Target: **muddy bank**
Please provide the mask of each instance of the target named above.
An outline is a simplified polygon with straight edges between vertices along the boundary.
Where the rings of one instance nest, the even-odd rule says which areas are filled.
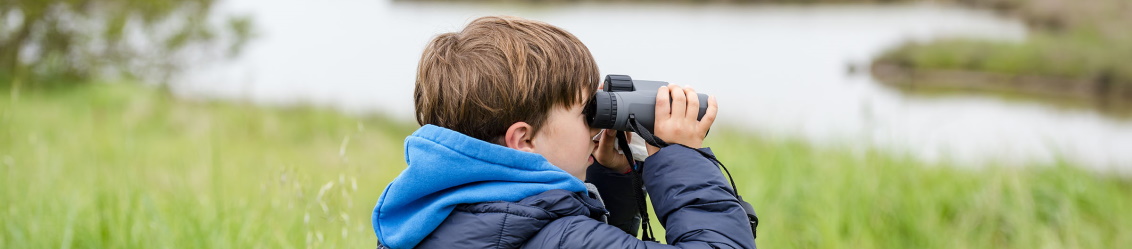
[[[1025,101],[1046,103],[1059,107],[1093,109],[1107,115],[1125,118],[1132,117],[1132,85],[1114,83],[1111,77],[1082,78],[1035,75],[1020,75],[971,70],[947,69],[917,68],[884,61],[875,61],[870,68],[870,72],[879,82],[907,93],[926,95],[937,95],[951,93],[980,93]]]

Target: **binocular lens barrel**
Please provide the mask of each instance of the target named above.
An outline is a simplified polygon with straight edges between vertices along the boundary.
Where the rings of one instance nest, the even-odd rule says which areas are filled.
[[[597,91],[585,108],[584,112],[591,128],[612,129],[623,131],[632,131],[628,121],[631,116],[649,131],[653,131],[657,90],[662,86],[667,86],[667,82],[658,81],[632,80],[628,75],[608,75],[605,79],[603,91]],[[704,94],[697,94],[700,102],[697,119],[701,119],[706,113],[708,105],[708,96]]]

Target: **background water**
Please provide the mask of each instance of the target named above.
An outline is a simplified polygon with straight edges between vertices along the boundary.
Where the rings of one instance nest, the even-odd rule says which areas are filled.
[[[362,113],[379,112],[408,121],[413,120],[412,93],[416,64],[424,45],[437,33],[457,31],[475,17],[501,14],[514,15],[548,22],[574,33],[590,48],[603,74],[628,74],[637,79],[661,80],[694,87],[699,91],[717,96],[721,105],[719,124],[783,136],[801,136],[820,143],[872,144],[931,160],[953,159],[974,164],[990,160],[1020,163],[1067,158],[1097,169],[1127,169],[1132,162],[1132,123],[1091,110],[1058,108],[1039,103],[1010,101],[984,95],[911,96],[878,84],[867,72],[867,62],[881,51],[906,41],[958,36],[1014,41],[1026,38],[1026,27],[1020,22],[984,11],[934,4],[888,5],[744,5],[638,4],[511,4],[417,3],[347,0],[318,4],[294,0],[272,1],[252,0],[226,2],[221,11],[250,14],[257,24],[259,37],[233,62],[197,65],[174,85],[182,95],[246,99],[272,104],[311,103]]]

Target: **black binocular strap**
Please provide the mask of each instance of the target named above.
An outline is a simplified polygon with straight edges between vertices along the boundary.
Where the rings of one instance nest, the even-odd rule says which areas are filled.
[[[642,240],[656,242],[654,235],[652,231],[647,208],[645,201],[645,195],[646,195],[643,184],[643,178],[639,166],[633,158],[631,150],[624,132],[617,132],[616,137],[618,140],[618,145],[626,159],[632,169],[630,173],[634,190],[634,196],[638,210],[641,217]]]
[[[642,228],[645,233],[643,238],[653,239],[650,225],[648,222],[647,209],[645,206],[642,171],[636,164],[632,157],[628,144],[623,133],[620,132],[616,135],[619,140],[619,145],[633,169],[634,176],[633,176],[635,188],[638,193],[637,197],[638,207],[642,215]],[[731,174],[724,164],[713,155],[695,148],[690,148],[697,152],[719,167],[725,172],[732,187],[731,192],[737,199],[747,216],[752,230],[752,234],[753,238],[757,238],[756,228],[760,222],[750,203],[745,201],[738,193],[736,185]],[[661,148],[667,147],[669,144],[653,134],[636,120],[634,115],[631,113],[628,120],[630,129],[645,139],[645,143]]]
[[[667,147],[669,144],[655,135],[645,127],[638,122],[637,121],[634,114],[630,114],[628,120],[630,130],[636,133],[646,140],[645,142],[656,147],[661,148]]]
[[[757,232],[756,232],[759,220],[751,204],[745,201],[737,192],[737,188],[733,179],[728,169],[712,154],[692,148],[697,152],[717,165],[725,172],[732,187],[732,193],[737,199],[741,206],[744,210],[748,218],[749,224],[752,230],[752,234],[753,238],[757,238]]]

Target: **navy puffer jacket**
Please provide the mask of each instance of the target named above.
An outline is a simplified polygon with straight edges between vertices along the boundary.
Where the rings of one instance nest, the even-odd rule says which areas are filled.
[[[601,191],[578,191],[551,189],[514,201],[490,201],[455,205],[450,213],[426,236],[413,245],[417,248],[755,248],[754,238],[745,212],[721,172],[713,163],[691,148],[675,145],[666,147],[646,159],[642,168],[644,185],[651,198],[654,210],[665,229],[667,244],[642,241],[634,237],[636,226],[634,217],[638,215],[632,206],[631,182],[628,176],[608,171],[601,166],[592,166],[588,172],[589,181]],[[375,211],[375,228],[379,220],[380,201]],[[388,248],[379,241],[378,248]],[[602,199],[612,206],[607,209]],[[383,232],[378,231],[380,241]],[[392,227],[384,230],[398,230]]]

